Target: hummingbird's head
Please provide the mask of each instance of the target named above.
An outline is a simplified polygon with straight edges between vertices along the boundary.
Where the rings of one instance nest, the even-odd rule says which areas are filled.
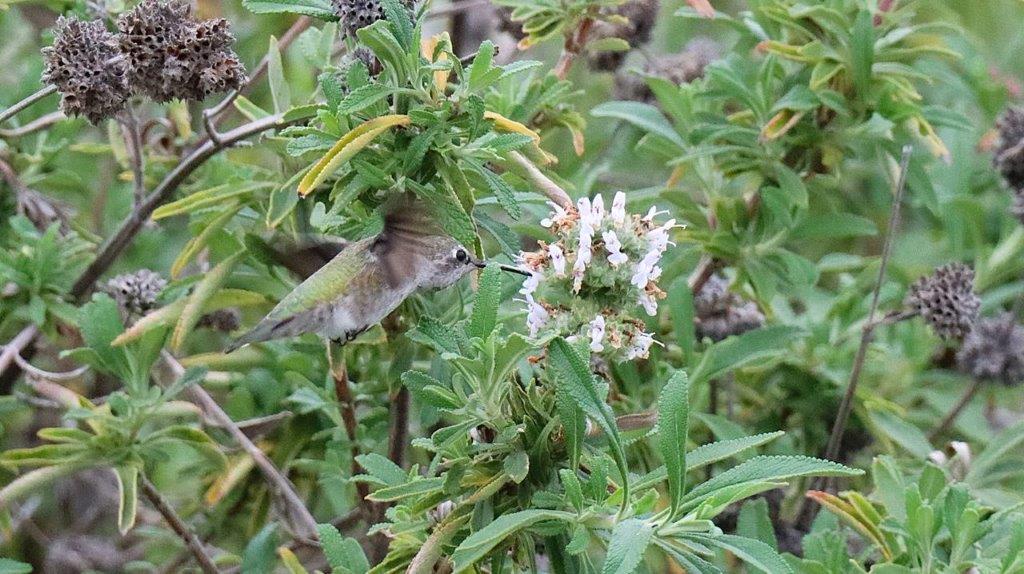
[[[442,289],[452,285],[475,268],[481,268],[486,265],[474,257],[469,250],[452,238],[440,237],[429,250],[426,257],[430,264],[426,268],[420,279],[420,288],[427,288]]]

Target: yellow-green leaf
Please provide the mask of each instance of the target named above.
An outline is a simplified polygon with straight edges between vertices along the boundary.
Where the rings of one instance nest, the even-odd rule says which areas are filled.
[[[241,251],[223,261],[206,274],[204,278],[196,285],[195,289],[188,299],[179,317],[172,335],[170,344],[172,349],[179,350],[183,345],[185,339],[197,323],[208,300],[219,290],[237,262],[245,252]]]
[[[372,142],[377,136],[392,127],[408,125],[411,119],[406,115],[386,115],[367,121],[354,128],[342,137],[309,171],[299,183],[298,192],[301,196],[307,195],[333,173],[343,164]]]

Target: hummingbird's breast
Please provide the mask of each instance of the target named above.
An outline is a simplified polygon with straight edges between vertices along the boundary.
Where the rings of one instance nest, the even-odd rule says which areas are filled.
[[[395,289],[378,287],[371,289],[354,289],[344,294],[332,303],[323,326],[322,335],[330,339],[347,339],[351,333],[359,333],[378,323],[392,311],[400,305],[403,300],[411,294],[412,289]]]

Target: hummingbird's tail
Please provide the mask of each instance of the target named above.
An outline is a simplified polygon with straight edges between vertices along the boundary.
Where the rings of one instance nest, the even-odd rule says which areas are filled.
[[[254,328],[228,344],[224,351],[225,354],[230,353],[244,346],[254,343],[261,342],[289,335],[287,327],[292,323],[295,317],[293,316],[278,320],[273,320],[265,319],[258,324]]]

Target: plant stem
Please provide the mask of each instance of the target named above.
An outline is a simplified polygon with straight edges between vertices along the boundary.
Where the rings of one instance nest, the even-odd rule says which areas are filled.
[[[334,365],[331,374],[334,381],[336,397],[340,403],[340,413],[346,433],[351,445],[352,469],[350,473],[354,476],[360,472],[356,461],[359,451],[357,440],[357,421],[355,413],[355,403],[349,383],[346,367],[343,356],[340,365]],[[365,482],[356,482],[356,489],[361,507],[369,493],[368,486]],[[328,354],[331,352],[330,342],[328,342]]]
[[[984,383],[981,379],[975,378],[957,402],[938,425],[928,435],[929,440],[933,441],[952,426],[963,410],[970,402]]]
[[[408,390],[403,384],[393,399],[391,411],[392,415],[389,436],[389,444],[388,455],[390,460],[400,467],[404,467],[404,455],[408,440],[408,430],[410,399]]]
[[[133,176],[133,187],[134,205],[139,205],[143,200],[145,196],[144,165],[144,157],[142,139],[138,121],[131,104],[129,103],[117,121],[121,126],[123,135],[131,164]]]
[[[0,138],[9,139],[25,136],[49,127],[59,121],[66,119],[64,113],[60,111],[54,111],[38,118],[20,127],[7,130],[0,128]]]
[[[242,431],[211,396],[199,385],[191,385],[188,390],[194,400],[207,415],[228,432],[243,450],[252,457],[256,465],[272,488],[284,501],[287,510],[284,517],[286,523],[294,523],[294,535],[305,543],[315,543],[318,538],[317,531],[317,523],[296,492],[292,483]],[[168,351],[162,351],[162,357],[178,378],[184,374],[184,368]]]
[[[19,356],[38,334],[38,328],[33,324],[25,327],[10,341],[3,345],[3,349],[0,353],[0,373],[5,372],[10,365],[15,361],[15,357]]]
[[[51,84],[44,87],[38,91],[18,102],[0,113],[0,123],[4,122],[29,106],[51,94],[56,93],[57,87]]]
[[[203,572],[207,574],[217,574],[218,570],[210,556],[206,553],[202,543],[195,534],[183,521],[150,481],[144,475],[140,475],[141,490],[146,497],[180,538],[184,541],[188,549],[192,553]]]
[[[508,158],[512,160],[526,175],[529,180],[552,201],[564,209],[569,210],[574,209],[573,202],[567,192],[544,174],[526,157],[516,151],[508,152]]]
[[[825,458],[833,461],[837,458],[857,387],[866,357],[866,353],[875,328],[878,324],[875,320],[882,285],[884,281],[899,220],[912,147],[908,145],[903,148],[898,177],[895,189],[892,209],[887,228],[887,233],[883,247],[878,275],[873,290],[867,322],[863,328],[860,343],[857,351],[847,387],[836,417],[825,453]]]

